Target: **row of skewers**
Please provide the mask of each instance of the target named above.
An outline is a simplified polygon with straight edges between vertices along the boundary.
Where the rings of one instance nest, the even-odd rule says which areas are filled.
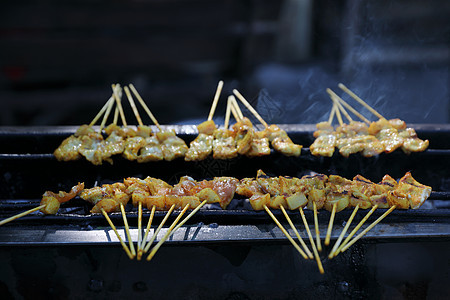
[[[147,259],[150,260],[164,241],[189,219],[186,218],[176,226],[187,209],[194,209],[187,217],[191,218],[205,204],[219,204],[222,209],[226,209],[228,205],[235,196],[248,200],[254,210],[265,210],[294,246],[305,259],[316,258],[320,272],[324,272],[317,252],[322,250],[317,214],[321,208],[330,211],[331,215],[324,244],[329,245],[335,214],[347,208],[355,208],[329,255],[329,259],[346,250],[391,212],[395,209],[418,209],[430,195],[431,188],[417,182],[408,171],[398,182],[388,175],[384,176],[381,182],[374,183],[358,174],[351,180],[335,175],[325,175],[321,174],[307,175],[300,178],[282,176],[274,177],[267,176],[263,171],[259,170],[255,178],[216,177],[210,180],[197,181],[188,176],[183,176],[177,184],[171,185],[160,179],[149,177],[143,179],[131,177],[115,183],[85,189],[84,183],[78,183],[68,192],[61,191],[57,193],[46,191],[43,195],[40,206],[28,212],[39,210],[45,214],[56,214],[62,204],[78,196],[92,205],[91,213],[102,213],[108,221],[129,257],[133,258],[137,255],[138,259],[147,252],[167,219],[175,209],[182,209],[180,214],[156,246]],[[138,232],[137,253],[132,244],[124,207],[130,202],[138,209]],[[299,210],[313,250],[314,256],[304,242],[285,210]],[[121,211],[130,246],[126,246],[107,214]],[[280,209],[298,238],[300,245],[295,242],[270,209]],[[156,230],[152,238],[147,242],[149,233],[155,210],[167,211],[166,216]],[[377,208],[388,209],[383,215],[350,241],[364,223]],[[344,237],[358,209],[371,209],[341,244]],[[313,210],[316,235],[316,242],[314,243],[303,211],[304,207]],[[151,211],[148,224],[144,235],[141,227],[143,207]],[[1,221],[0,225],[24,215],[24,213]]]
[[[287,133],[276,125],[268,125],[257,112],[237,90],[233,90],[234,94],[264,126],[264,130],[257,130],[249,119],[244,116],[234,96],[229,96],[224,126],[220,129],[212,120],[224,83],[220,80],[207,120],[197,126],[198,136],[187,146],[184,140],[176,136],[174,130],[163,130],[136,89],[132,84],[124,87],[125,94],[138,122],[137,130],[127,124],[121,103],[122,89],[120,85],[113,85],[113,94],[90,124],[80,126],[73,136],[67,137],[53,153],[58,161],[76,160],[84,157],[93,164],[100,165],[105,161],[113,163],[112,156],[122,155],[125,159],[141,163],[164,160],[169,161],[182,157],[187,161],[201,161],[212,155],[214,159],[231,159],[241,155],[252,157],[265,156],[271,153],[270,145],[277,151],[287,156],[299,156],[303,147],[292,142]],[[368,158],[383,153],[390,153],[400,148],[406,153],[426,151],[430,141],[420,139],[413,128],[408,128],[405,122],[399,119],[386,119],[342,83],[338,86],[380,119],[372,123],[330,89],[326,89],[334,104],[328,121],[316,124],[317,129],[313,134],[316,139],[309,148],[312,155],[331,157],[337,148],[342,156],[347,157],[352,154],[359,153]],[[130,91],[130,89],[159,131],[154,133],[149,126],[144,125]],[[116,107],[113,122],[105,127],[108,118],[115,103]],[[93,126],[103,115],[103,120],[97,133]],[[361,122],[353,120],[344,107],[361,119]],[[230,112],[237,122],[229,128]],[[333,122],[335,114],[340,125],[334,128]],[[123,126],[117,126],[119,113]],[[343,122],[341,113],[348,119],[348,124]]]
[[[327,92],[330,96],[334,104],[328,121],[316,124],[317,129],[314,133],[315,140],[310,147],[311,155],[320,156],[332,157],[336,147],[342,156],[347,157],[352,154],[356,153],[360,153],[365,157],[370,157],[378,155],[382,153],[390,153],[400,148],[403,152],[408,154],[412,152],[423,152],[429,147],[429,140],[421,140],[413,128],[407,128],[405,121],[398,119],[392,119],[388,120],[371,107],[354,93],[340,82],[339,87],[360,103],[378,118],[378,121],[371,122],[330,89],[328,87]],[[344,106],[360,119],[362,122],[354,121],[347,112]],[[339,126],[335,129],[332,123],[335,114],[339,122]],[[341,111],[345,116],[349,123],[347,124],[342,121]]]
[[[242,154],[250,157],[265,156],[271,153],[270,145],[277,151],[288,156],[300,156],[302,146],[294,144],[285,131],[281,129],[276,125],[268,125],[241,94],[237,90],[233,91],[237,98],[261,121],[265,128],[264,130],[257,130],[249,119],[243,116],[242,112],[234,96],[228,96],[227,110],[224,127],[219,129],[213,120],[213,116],[224,84],[220,81],[216,91],[209,115],[207,120],[197,126],[198,136],[187,146],[184,140],[178,137],[173,130],[165,130],[161,127],[136,89],[132,84],[123,88],[139,125],[136,130],[126,123],[121,102],[122,89],[118,84],[113,86],[113,94],[90,124],[80,126],[74,134],[64,140],[54,152],[56,159],[60,161],[67,161],[76,160],[83,157],[95,165],[100,165],[105,161],[113,163],[112,157],[116,155],[122,155],[125,159],[141,163],[164,160],[169,161],[182,157],[187,161],[196,161],[203,160],[212,154],[214,159],[230,159]],[[153,133],[150,127],[143,124],[130,90],[138,100],[141,105],[158,129],[157,133]],[[116,106],[113,122],[105,128],[105,126],[115,102]],[[99,130],[95,131],[93,125],[103,116]],[[229,122],[231,112],[237,122],[229,128]],[[122,120],[123,127],[117,125],[119,113]]]

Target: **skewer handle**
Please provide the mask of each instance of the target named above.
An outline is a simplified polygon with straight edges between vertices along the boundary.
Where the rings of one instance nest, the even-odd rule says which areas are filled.
[[[328,246],[330,242],[331,234],[334,221],[337,205],[337,203],[334,203],[333,206],[332,210],[328,227],[327,231],[326,236],[325,242],[324,242],[326,246]]]
[[[362,105],[365,107],[376,116],[381,119],[386,119],[374,109],[370,106],[364,101],[349,89],[344,85],[345,84],[340,83],[338,85],[342,90],[348,94]]]
[[[331,259],[335,256],[337,255],[336,252],[344,236],[353,220],[354,217],[359,208],[359,203],[354,209],[345,226],[332,249],[329,254],[328,258]]]
[[[312,237],[309,227],[308,223],[304,214],[303,209],[301,206],[299,209],[305,228],[308,234],[309,239],[313,250],[314,256],[316,260],[319,269],[319,273],[324,274],[324,270],[315,244]]]
[[[304,259],[308,259],[308,257],[299,246],[292,238],[290,235],[278,220],[273,214],[270,210],[265,204],[264,207],[264,208],[269,215],[280,229],[283,233],[288,239],[291,243],[302,256]]]
[[[244,97],[240,93],[240,92],[235,89],[234,88],[233,92],[237,97],[252,113],[261,123],[262,124],[267,128],[269,127],[268,125],[263,119],[257,112]]]
[[[213,103],[211,107],[210,112],[208,116],[208,121],[211,121],[213,117],[215,110],[217,106],[218,101],[223,87],[224,82],[221,79],[218,84],[214,98]]]
[[[371,224],[363,231],[346,245],[342,248],[341,252],[343,252],[345,251],[352,245],[362,237],[376,225],[389,214],[397,207],[395,205],[393,206],[381,216]]]
[[[148,261],[150,261],[154,256],[163,243],[166,241],[172,232],[173,229],[178,222],[186,211],[189,209],[190,204],[186,204],[186,205],[168,229],[166,233],[163,237],[152,249],[150,253],[147,258]]]
[[[143,107],[147,114],[160,131],[162,131],[160,125],[148,107],[145,102],[140,95],[136,89],[133,84],[129,84],[129,86],[132,91],[140,103],[142,107]]]
[[[46,205],[44,204],[26,211],[0,221],[0,226],[12,221],[19,218],[34,212],[39,210],[45,207]]]
[[[128,239],[129,244],[131,253],[132,253],[133,257],[136,256],[136,252],[134,246],[131,236],[127,219],[124,208],[124,204],[120,203],[120,207],[126,232]]]
[[[124,242],[122,238],[120,236],[115,226],[112,222],[112,221],[107,214],[103,208],[102,207],[101,211],[108,223],[115,233],[120,243],[130,259],[133,259],[134,257],[127,246]]]
[[[126,95],[131,107],[132,107],[133,112],[137,120],[139,125],[142,126],[143,126],[143,123],[140,116],[134,101],[127,86],[124,87],[124,88]]]
[[[376,205],[372,207],[372,208],[351,232],[344,241],[339,248],[335,251],[335,255],[333,256],[337,256],[337,254],[341,252],[342,249],[349,241],[359,229],[367,220],[371,215],[378,207],[378,205]]]
[[[304,242],[300,235],[300,234],[297,229],[294,225],[291,219],[283,206],[280,206],[280,208],[285,216],[285,217],[287,220],[292,229],[295,233],[300,243],[308,256],[308,258],[313,259],[315,258],[307,246]]]
[[[145,247],[144,249],[144,253],[146,253],[149,249],[156,238],[159,232],[167,220],[174,209],[175,208],[175,204],[172,204],[172,205],[169,210],[166,214],[164,218],[161,222],[157,229],[155,231],[152,237]]]

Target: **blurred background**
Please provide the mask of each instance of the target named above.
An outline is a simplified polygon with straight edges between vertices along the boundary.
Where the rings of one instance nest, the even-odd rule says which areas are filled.
[[[424,1],[416,0],[338,0],[286,0],[282,1],[260,0],[115,0],[72,0],[66,1],[45,0],[41,1],[10,1],[3,3],[0,15],[0,125],[17,126],[46,125],[77,125],[90,122],[111,94],[111,83],[134,84],[161,124],[194,124],[206,118],[219,80],[224,80],[225,84],[216,116],[223,119],[227,97],[235,87],[256,107],[266,121],[272,123],[315,123],[327,119],[332,104],[325,90],[328,86],[358,108],[357,104],[336,87],[341,81],[387,118],[399,117],[410,123],[448,123],[450,118],[449,101],[449,85],[450,2],[445,0]],[[129,123],[135,124],[131,109],[125,107]]]

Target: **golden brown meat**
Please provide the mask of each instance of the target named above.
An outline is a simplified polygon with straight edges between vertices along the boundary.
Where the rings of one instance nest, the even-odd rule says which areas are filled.
[[[265,129],[270,142],[273,148],[277,151],[287,156],[296,156],[296,157],[300,156],[302,147],[301,145],[294,144],[285,131],[281,129],[276,125],[271,125]]]
[[[56,214],[60,207],[60,204],[68,201],[72,199],[81,193],[84,188],[84,183],[79,183],[73,187],[69,192],[60,191],[57,194],[51,191],[47,191],[43,194],[40,205],[47,205],[39,211],[45,214]]]
[[[415,180],[412,176],[410,172],[407,172],[399,181],[398,185],[395,190],[389,191],[388,196],[388,201],[391,206],[397,205],[397,208],[407,209],[410,207],[413,209],[418,209],[431,194],[431,187],[421,184]]]
[[[184,157],[184,156],[188,150],[186,143],[181,138],[177,137],[174,130],[170,131],[161,131],[156,134],[157,138],[161,145],[161,147],[165,160],[170,161],[180,157]]]
[[[213,158],[216,159],[223,159],[221,160],[236,158],[238,154],[236,146],[236,142],[234,136],[234,132],[230,130],[226,129],[218,129],[214,132],[213,149]]]

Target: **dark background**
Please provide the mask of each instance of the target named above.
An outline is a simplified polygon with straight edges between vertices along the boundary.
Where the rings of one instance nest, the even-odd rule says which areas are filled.
[[[89,122],[111,94],[111,83],[134,84],[147,102],[161,124],[194,124],[206,118],[218,81],[224,80],[225,84],[216,117],[223,117],[226,98],[235,87],[256,107],[269,123],[314,123],[326,119],[330,109],[330,100],[324,89],[328,87],[342,95],[336,84],[343,82],[388,118],[399,117],[410,123],[449,123],[449,71],[450,3],[444,0],[426,1],[387,0],[377,1],[243,0],[172,0],[112,1],[96,0],[48,1],[10,1],[3,3],[0,13],[0,125],[24,126],[37,125],[76,125]],[[130,124],[136,124],[130,108],[125,107]]]

